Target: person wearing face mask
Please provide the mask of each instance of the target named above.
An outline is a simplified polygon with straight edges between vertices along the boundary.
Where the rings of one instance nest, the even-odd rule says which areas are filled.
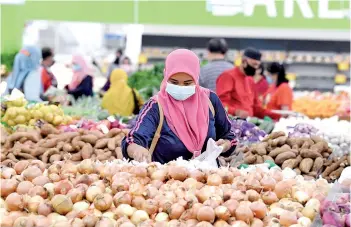
[[[83,57],[78,55],[74,55],[72,58],[72,68],[73,74],[72,79],[70,84],[65,87],[68,93],[72,95],[75,99],[77,99],[82,96],[93,96],[93,79],[91,75],[91,71]]]
[[[256,71],[255,75],[253,77],[254,83],[255,81],[255,89],[257,92],[258,96],[262,96],[268,89],[269,85],[267,80],[265,76],[263,75],[264,71],[264,68],[262,63]]]
[[[223,156],[229,156],[235,148],[236,143],[227,114],[217,95],[209,90],[199,86],[200,63],[196,54],[189,50],[185,49],[177,49],[168,55],[165,62],[164,76],[159,93],[149,100],[142,109],[138,117],[135,125],[127,136],[122,140],[122,153],[125,158],[132,159],[139,161],[154,161],[162,163],[166,163],[181,157],[186,160],[196,157],[206,149],[208,139],[211,138],[217,141],[217,145],[223,146]]]
[[[48,90],[50,86],[57,87],[57,81],[55,77],[50,68],[55,62],[54,59],[54,54],[51,48],[45,47],[42,50],[42,68],[41,77],[43,85],[43,89],[44,93]]]
[[[280,64],[277,62],[272,62],[267,68],[268,73],[267,77],[271,83],[269,88],[263,97],[264,103],[267,109],[274,110],[291,110],[292,106],[293,98],[293,92],[289,85],[288,80],[286,77],[285,69],[284,65]]]
[[[226,107],[229,114],[237,116],[240,118],[246,118],[250,116],[254,116],[259,118],[263,118],[266,116],[268,116],[275,120],[280,118],[280,115],[273,113],[270,111],[262,108],[261,103],[259,100],[258,94],[255,88],[255,84],[253,77],[261,64],[261,53],[257,50],[253,48],[247,48],[244,52],[242,58],[242,62],[240,66],[224,72],[219,76],[216,82],[216,90],[219,97],[225,107]]]

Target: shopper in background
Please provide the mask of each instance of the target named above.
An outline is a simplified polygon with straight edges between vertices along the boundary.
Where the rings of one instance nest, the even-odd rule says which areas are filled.
[[[140,161],[155,161],[163,164],[181,157],[186,160],[196,157],[206,149],[208,139],[211,138],[217,141],[217,145],[223,146],[223,151],[222,155],[227,156],[231,154],[235,147],[234,135],[231,131],[231,126],[226,113],[217,95],[209,90],[199,86],[200,63],[196,54],[189,50],[185,49],[179,49],[172,52],[167,56],[165,64],[164,76],[159,93],[147,102],[138,116],[136,124],[122,142],[122,150],[124,157]]]
[[[41,77],[43,85],[43,91],[44,93],[48,90],[50,86],[57,87],[57,81],[55,77],[50,68],[55,62],[54,59],[54,54],[51,48],[45,47],[42,50],[42,68]]]
[[[233,68],[233,64],[225,60],[225,55],[228,50],[228,47],[226,42],[225,39],[224,39],[215,38],[210,40],[207,47],[208,53],[208,58],[209,62],[205,65],[201,67],[200,76],[200,85],[213,91],[216,92],[216,81],[219,75],[225,71],[230,69]]]
[[[257,50],[253,48],[247,48],[244,52],[241,65],[230,70],[226,71],[219,76],[217,80],[216,86],[217,93],[224,106],[227,108],[229,114],[237,116],[241,118],[246,118],[249,116],[254,116],[260,118],[265,118],[263,117],[268,116],[274,119],[278,119],[280,115],[271,112],[262,108],[261,103],[258,98],[258,95],[256,90],[254,81],[252,77],[255,75],[256,71],[261,65],[261,53]]]
[[[116,68],[118,68],[121,62],[121,60],[123,53],[122,49],[118,49],[116,52],[116,57],[114,61],[110,64],[108,68],[106,77],[109,78],[110,78],[110,75],[112,71]]]
[[[40,49],[34,46],[26,46],[15,56],[12,74],[8,77],[7,84],[8,93],[11,93],[14,88],[18,89],[24,93],[25,97],[28,101],[35,101],[37,102],[42,101],[40,97],[43,91],[43,87],[42,87],[40,67],[41,53]]]
[[[268,90],[269,84],[267,81],[265,76],[264,75],[264,68],[262,63],[256,71],[255,76],[254,74],[253,79],[255,83],[255,88],[257,92],[258,96],[262,96]]]
[[[288,79],[286,78],[285,67],[277,62],[272,62],[267,68],[268,73],[267,74],[267,78],[272,81],[272,83],[269,88],[267,92],[263,95],[263,101],[266,108],[272,110],[291,110],[292,106],[293,98],[293,92],[288,83]]]
[[[111,85],[107,92],[103,96],[101,107],[108,110],[109,114],[113,115],[115,114],[123,116],[130,116],[133,114],[138,114],[143,104],[143,101],[138,92],[128,86],[127,82],[128,80],[128,76],[126,72],[122,69],[116,69],[112,71],[110,81],[111,81]]]
[[[77,99],[82,96],[93,96],[93,79],[91,75],[89,75],[93,72],[91,71],[83,57],[78,55],[74,55],[72,58],[72,67],[73,75],[71,83],[65,87],[67,90],[69,94],[73,95],[75,99]]]
[[[129,76],[133,75],[131,74],[134,73],[135,69],[133,66],[131,61],[129,57],[124,57],[120,65],[120,68],[124,70],[128,75]]]

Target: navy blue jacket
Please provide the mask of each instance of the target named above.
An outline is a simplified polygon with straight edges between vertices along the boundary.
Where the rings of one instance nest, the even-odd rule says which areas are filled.
[[[122,140],[122,151],[125,158],[131,159],[127,153],[127,149],[128,145],[134,143],[139,145],[148,149],[151,145],[152,140],[159,124],[160,119],[158,105],[155,100],[149,100],[142,109],[138,117],[135,125],[127,136]],[[183,159],[188,160],[192,158],[193,154],[189,152],[183,143],[168,126],[166,118],[164,118],[163,126],[161,131],[161,135],[152,156],[152,161],[159,162],[163,164],[176,159],[179,157],[183,157]],[[227,139],[232,141],[232,148],[228,151],[222,154],[224,156],[229,156],[235,148],[234,144],[235,142],[234,134],[231,130],[231,125],[226,112],[218,97],[215,93],[211,92],[210,95],[210,101],[212,102],[215,112],[215,118],[209,108],[209,118],[208,135],[203,147],[202,151],[206,150],[207,141],[210,137],[216,141],[220,139]]]
[[[69,94],[73,95],[75,99],[77,99],[82,96],[93,96],[93,80],[92,76],[87,75],[82,81],[75,89],[71,90],[68,89],[68,94]]]

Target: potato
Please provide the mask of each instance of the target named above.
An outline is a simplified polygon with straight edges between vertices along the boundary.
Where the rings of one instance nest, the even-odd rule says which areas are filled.
[[[254,164],[256,160],[256,156],[252,155],[248,156],[244,158],[244,163],[249,164]]]
[[[111,139],[107,138],[101,138],[103,139],[99,139],[96,143],[94,147],[94,148],[98,149],[102,149],[106,147],[108,143],[108,141]]]
[[[314,162],[312,169],[312,171],[318,172],[323,166],[323,162],[324,162],[322,157],[319,157],[315,159]]]
[[[300,169],[302,173],[309,173],[313,165],[313,159],[309,158],[305,158],[300,162],[299,169]]]
[[[74,149],[71,144],[67,143],[65,143],[63,147],[63,151],[68,152],[69,153],[74,151]]]
[[[322,157],[322,155],[317,151],[309,149],[301,149],[300,151],[300,155],[304,158],[310,158],[314,159],[320,157]]]
[[[81,140],[87,143],[90,143],[91,145],[95,145],[98,139],[98,137],[92,134],[87,134],[89,135],[85,135],[81,136]]]
[[[112,138],[116,136],[121,133],[122,133],[122,130],[118,128],[114,128],[110,130],[109,131],[106,135],[106,138]]]
[[[329,176],[331,180],[335,180],[339,178],[341,174],[344,169],[344,167],[339,167],[338,169],[332,172]]]
[[[114,151],[116,147],[116,138],[110,138],[107,144],[108,149],[112,151]]]
[[[265,155],[263,156],[264,162],[268,160],[273,161],[275,160],[271,157],[267,155]]]
[[[327,152],[323,152],[322,155],[324,158],[328,158],[330,154]]]
[[[259,155],[256,155],[256,164],[260,164],[264,162],[263,157]]]
[[[117,159],[121,159],[122,160],[123,159],[123,155],[121,147],[117,147],[115,150],[116,155]]]
[[[93,148],[91,144],[90,143],[86,143],[83,147],[81,151],[81,156],[83,159],[87,159],[91,158],[91,157],[93,153]]]
[[[100,161],[104,161],[109,159],[111,157],[112,153],[113,152],[110,151],[97,155],[97,159]]]
[[[287,159],[289,160],[285,160],[282,165],[282,169],[289,168],[293,169],[300,163],[295,159]]]
[[[285,136],[285,133],[281,131],[277,132],[274,132],[270,134],[270,135],[263,139],[265,140],[262,141],[266,142],[271,139],[272,139],[272,140],[282,136]]]
[[[296,169],[292,169],[296,172],[297,175],[301,175],[301,172],[299,168],[294,168]]]
[[[285,160],[295,158],[296,156],[296,154],[295,153],[290,151],[286,151],[286,152],[279,154],[275,159],[275,163],[279,165],[283,163]]]
[[[286,142],[288,138],[286,136],[282,136],[273,140],[271,146],[275,147],[279,146],[277,147],[283,146]]]
[[[326,143],[326,146],[323,142],[319,142],[315,144],[310,147],[310,150],[313,150],[318,152],[321,153],[327,150],[328,149],[328,145]]]
[[[49,161],[50,163],[54,163],[56,161],[60,161],[61,159],[61,154],[52,154],[54,155],[50,156]]]
[[[272,150],[269,154],[270,157],[274,158],[278,155],[286,151],[285,149],[280,148],[276,148]]]

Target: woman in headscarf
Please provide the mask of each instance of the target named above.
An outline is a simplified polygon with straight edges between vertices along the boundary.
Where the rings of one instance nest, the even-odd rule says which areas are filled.
[[[73,76],[70,84],[66,86],[66,88],[69,94],[73,95],[75,99],[77,99],[82,96],[93,96],[93,79],[91,75],[90,75],[92,71],[91,71],[83,57],[78,55],[74,55],[72,58],[72,64]]]
[[[272,110],[291,110],[292,106],[293,98],[293,91],[290,87],[286,75],[285,69],[283,65],[277,62],[272,62],[267,68],[267,78],[272,81],[272,83],[267,91],[263,97],[263,102],[267,109]]]
[[[128,75],[124,70],[120,69],[116,69],[112,71],[110,81],[111,79],[111,85],[108,91],[104,95],[102,101],[102,105],[101,103],[102,108],[107,109],[110,114],[115,114],[123,116],[129,116],[133,114],[137,114],[139,112],[140,108],[143,104],[143,102],[139,94],[133,89],[129,87],[127,83],[128,79]]]
[[[12,73],[7,80],[8,91],[10,94],[12,90],[16,88],[24,93],[25,97],[28,101],[36,101],[38,102],[43,100],[40,98],[43,91],[41,80],[40,66],[41,54],[40,49],[34,46],[27,46],[22,49],[15,57],[13,69]]]
[[[179,49],[170,53],[166,59],[164,73],[164,78],[161,85],[160,92],[146,103],[138,116],[136,124],[122,142],[122,153],[125,158],[133,159],[139,161],[154,161],[162,163],[166,163],[181,157],[186,160],[196,157],[206,149],[208,139],[211,138],[217,141],[217,145],[223,146],[223,156],[229,156],[235,147],[235,142],[234,135],[231,131],[231,125],[225,110],[222,105],[217,95],[209,90],[199,86],[200,63],[196,54],[189,50],[183,49]]]

